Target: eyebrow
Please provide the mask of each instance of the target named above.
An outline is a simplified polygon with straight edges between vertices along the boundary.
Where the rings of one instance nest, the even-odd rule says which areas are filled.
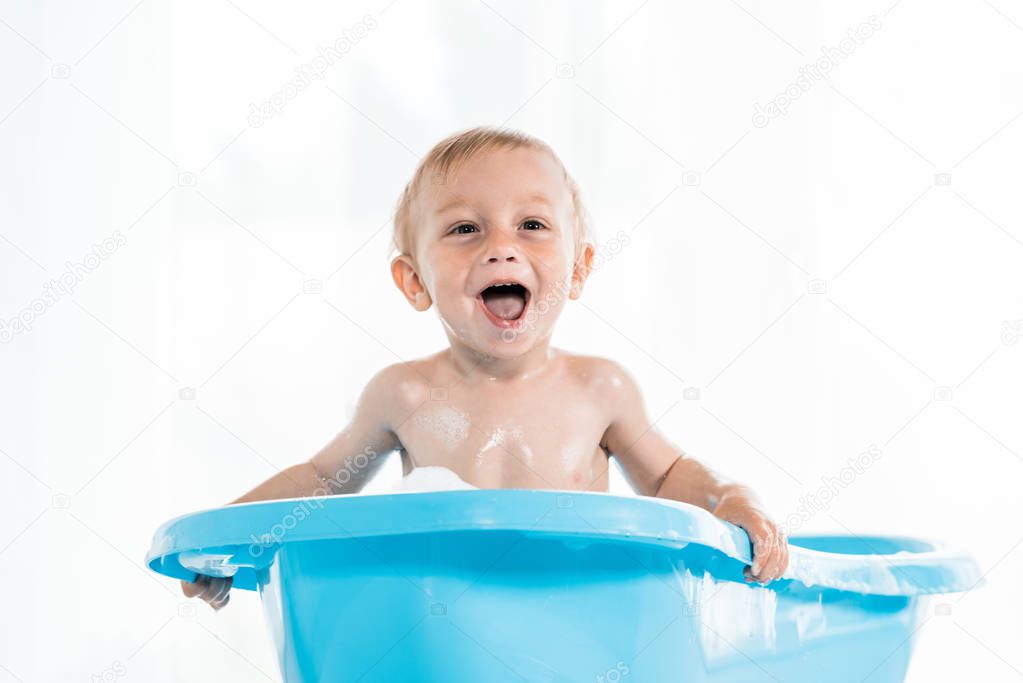
[[[549,208],[553,208],[552,202],[546,195],[540,194],[533,194],[526,197],[521,201],[525,203],[543,204]],[[468,204],[464,198],[460,197],[454,199],[437,210],[438,215],[454,208],[464,207],[468,207]]]

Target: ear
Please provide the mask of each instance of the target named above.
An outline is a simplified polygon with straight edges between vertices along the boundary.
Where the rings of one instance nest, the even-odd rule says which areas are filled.
[[[575,263],[573,271],[571,288],[569,294],[570,299],[578,299],[582,293],[583,286],[592,268],[592,261],[594,254],[594,248],[593,244],[589,242],[585,242],[581,252]]]
[[[406,255],[400,255],[393,259],[391,265],[392,278],[399,289],[412,306],[418,311],[426,311],[432,304],[432,300],[420,278],[411,259]]]

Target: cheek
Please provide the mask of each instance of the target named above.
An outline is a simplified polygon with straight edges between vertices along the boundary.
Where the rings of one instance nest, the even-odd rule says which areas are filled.
[[[560,249],[544,258],[541,266],[543,270],[544,293],[548,295],[558,295],[569,290],[571,285],[573,271],[571,258],[572,254],[566,254]]]
[[[452,276],[449,274],[450,270],[447,266],[437,267],[435,266],[438,262],[436,257],[441,255],[430,254],[428,262],[423,264],[420,270],[420,277],[421,281],[434,300],[435,303],[439,303],[439,300],[448,297],[452,288]]]
[[[553,324],[554,317],[559,316],[569,298],[570,282],[562,277],[546,283],[538,296],[531,302],[532,314],[537,320]]]
[[[474,299],[466,294],[464,281],[458,275],[438,273],[432,282],[432,288],[433,302],[439,314],[452,325],[472,314],[472,309],[475,305]]]
[[[433,280],[433,284],[440,296],[449,301],[466,298],[465,293],[465,285],[464,278],[453,270],[446,270],[445,272],[435,273]]]

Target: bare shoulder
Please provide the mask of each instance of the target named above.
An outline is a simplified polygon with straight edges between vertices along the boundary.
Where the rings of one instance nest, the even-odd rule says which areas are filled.
[[[603,409],[610,420],[616,419],[623,409],[642,403],[639,386],[634,376],[618,361],[598,356],[564,353],[564,360],[568,372],[579,382],[579,386]]]
[[[622,443],[631,443],[632,433],[629,428],[641,422],[644,410],[642,397],[637,382],[631,373],[620,362],[599,356],[565,354],[563,358],[569,374],[574,377],[592,405],[600,412],[605,428],[600,443],[601,447],[609,453],[620,448]]]
[[[431,378],[435,373],[433,356],[421,359],[394,363],[386,366],[376,372],[367,383],[364,393],[366,400],[377,402],[394,407],[407,408],[420,404],[430,396],[431,386]]]
[[[635,379],[627,369],[620,363],[614,360],[598,356],[577,354],[571,354],[567,352],[561,352],[564,362],[569,373],[580,381],[588,389],[602,392],[619,393],[636,385]]]

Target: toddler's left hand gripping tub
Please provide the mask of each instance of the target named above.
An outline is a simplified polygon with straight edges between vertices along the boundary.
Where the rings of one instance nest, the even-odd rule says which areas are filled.
[[[694,506],[662,499],[547,490],[497,489],[302,498],[230,505],[174,518],[158,529],[145,562],[156,572],[191,581],[196,575],[233,576],[233,587],[259,591],[286,683],[513,682],[681,683],[690,682],[903,681],[917,628],[930,594],[966,591],[982,582],[974,560],[927,541],[903,537],[839,535],[790,537],[790,567],[784,578],[762,587],[744,582],[741,569],[751,561],[749,538],[743,531]]]

